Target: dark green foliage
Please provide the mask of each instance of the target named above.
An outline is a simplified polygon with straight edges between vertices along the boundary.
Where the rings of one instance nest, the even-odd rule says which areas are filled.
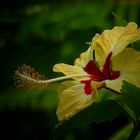
[[[122,91],[123,95],[122,93],[123,96],[122,97],[125,103],[138,115],[140,115],[140,89],[135,86],[125,82],[124,83]]]
[[[111,121],[120,114],[122,110],[121,108],[115,101],[111,100],[106,100],[101,102],[95,103],[86,109],[78,113],[70,119],[67,121],[65,121],[57,125],[55,129],[54,128],[54,133],[52,135],[53,139],[56,139],[60,136],[66,131],[74,127],[79,127],[81,126],[90,124],[94,122],[99,123],[106,121]]]
[[[139,3],[134,0],[125,2],[109,0],[94,0],[96,1],[89,0],[83,1],[85,0],[68,1],[60,0],[59,2],[55,0],[29,0],[19,1],[15,0],[11,1],[5,0],[5,1],[0,2],[1,13],[0,11],[0,64],[1,68],[0,73],[0,112],[2,117],[0,127],[6,134],[4,136],[11,134],[10,136],[16,140],[29,138],[34,139],[41,139],[42,135],[47,139],[50,132],[56,122],[56,115],[57,97],[58,89],[56,85],[45,89],[32,90],[28,89],[16,89],[13,84],[13,79],[11,78],[18,66],[22,64],[27,64],[33,66],[40,74],[44,74],[49,79],[53,77],[57,77],[59,74],[51,72],[54,64],[61,62],[72,64],[75,58],[79,57],[80,53],[86,50],[89,46],[84,42],[90,42],[96,33],[101,33],[103,30],[112,28],[116,25],[125,25],[121,22],[125,19],[128,22],[133,21],[140,25],[139,13],[140,13]],[[79,113],[68,121],[56,128],[55,131],[56,137],[63,133],[63,129],[69,129],[73,127],[79,127],[86,133],[92,135],[92,128],[89,127],[88,132],[80,127],[95,122],[101,123],[101,122],[114,120],[113,119],[118,116],[122,116],[120,106],[114,101],[119,97],[106,90],[102,90],[95,104]],[[136,112],[136,114],[140,114],[139,106],[139,90],[134,86],[125,83],[122,91],[124,100],[130,108]],[[130,46],[140,51],[139,43],[137,42]],[[80,137],[71,134],[66,140],[71,138],[74,140]],[[106,130],[96,131],[96,133],[101,135],[101,132]],[[31,131],[35,128],[38,127],[37,131]],[[84,119],[79,117],[83,114]],[[19,117],[22,116],[27,115],[27,117]],[[110,132],[107,132],[109,138]],[[102,103],[101,100],[105,100]],[[41,115],[36,115],[41,113],[42,111]],[[94,138],[98,140],[98,137]],[[112,12],[115,13],[113,16]],[[46,131],[47,137],[45,134]],[[35,119],[31,119],[35,117]]]

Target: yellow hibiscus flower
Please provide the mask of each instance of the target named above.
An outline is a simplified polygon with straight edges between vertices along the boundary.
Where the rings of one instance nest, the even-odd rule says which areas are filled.
[[[80,58],[75,60],[74,66],[69,65],[61,63],[55,65],[53,70],[56,72],[62,72],[66,75],[76,75],[81,74],[81,77],[73,77],[74,81],[69,82],[67,88],[60,93],[59,98],[59,102],[57,110],[57,114],[59,121],[63,120],[68,119],[76,113],[92,104],[96,100],[97,90],[100,88],[105,87],[110,88],[119,92],[120,92],[123,82],[123,80],[127,81],[139,87],[140,87],[140,53],[131,48],[125,48],[130,44],[140,39],[140,29],[137,29],[137,25],[132,22],[125,27],[115,27],[111,30],[106,30],[100,35],[96,34],[92,41],[92,44],[87,51],[81,54]],[[95,56],[95,61],[93,58],[93,51]]]
[[[79,58],[75,59],[74,65],[69,65],[61,63],[57,64],[53,67],[54,72],[62,72],[65,76],[53,79],[47,80],[41,79],[42,77],[32,69],[26,66],[21,67],[21,71],[16,71],[16,77],[17,85],[20,86],[36,87],[41,86],[45,86],[50,83],[62,80],[73,79],[73,80],[63,82],[61,91],[59,94],[59,101],[57,109],[57,114],[59,121],[67,120],[81,110],[91,105],[96,99],[98,89],[103,88],[109,88],[118,92],[120,92],[124,80],[139,87],[140,87],[140,53],[135,50],[131,48],[127,48],[128,45],[140,39],[140,30],[135,23],[131,22],[125,27],[121,27],[117,26],[110,30],[106,30],[101,34],[96,34],[92,41],[91,45],[86,52],[82,53]],[[93,57],[93,56],[95,56],[95,61]]]

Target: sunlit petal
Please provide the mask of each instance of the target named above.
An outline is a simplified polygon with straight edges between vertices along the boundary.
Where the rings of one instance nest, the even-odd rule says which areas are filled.
[[[131,43],[136,41],[139,40],[140,40],[140,29],[138,28],[136,23],[131,22],[125,27],[119,27],[117,26],[112,29],[113,30],[105,30],[101,35],[97,34],[95,36],[93,39],[93,46],[95,49],[95,56],[96,60],[99,64],[101,68],[102,68],[104,64],[109,53],[112,52],[112,57],[116,55],[120,52]]]
[[[121,73],[120,77],[124,80],[131,83],[132,84],[137,85],[135,86],[140,87],[140,52],[138,52],[135,50],[131,48],[127,48],[122,51],[122,52],[115,56],[112,60],[112,68],[115,70],[119,70]]]
[[[64,74],[69,76],[74,75],[88,75],[86,76],[84,77],[85,76],[79,77],[75,77],[72,79],[79,80],[86,80],[90,78],[87,77],[89,75],[85,72],[83,68],[79,67],[66,64],[62,63],[54,65],[53,70],[55,72],[60,72],[64,73]]]
[[[57,114],[59,121],[66,120],[67,120],[78,112],[82,110],[83,109],[84,109],[89,106],[95,101],[96,97],[96,93],[93,93],[89,95],[86,95],[84,92],[84,84],[77,83],[77,84],[67,89],[60,93],[59,97],[59,101],[57,110]]]
[[[89,47],[88,50],[80,55],[80,58],[77,58],[75,61],[74,65],[80,67],[85,67],[88,63],[89,61],[93,59],[93,47]]]
[[[81,75],[79,74],[83,75],[87,75],[88,76],[87,72],[84,71],[83,67],[85,67],[88,63],[89,61],[93,59],[93,47],[89,47],[88,50],[80,55],[80,58],[77,58],[75,61],[74,66],[65,64],[63,63],[57,64],[53,67],[53,71],[56,72],[62,72],[66,75]],[[76,77],[72,79],[81,80],[87,80],[90,78],[86,77]]]
[[[118,92],[120,92],[121,88],[122,88],[123,82],[121,78],[117,78],[119,79],[111,80],[107,80],[105,81],[106,85],[106,87],[114,90]]]

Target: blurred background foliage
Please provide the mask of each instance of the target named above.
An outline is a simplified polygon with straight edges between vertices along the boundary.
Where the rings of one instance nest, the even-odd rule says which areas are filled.
[[[72,64],[75,58],[79,57],[80,53],[88,49],[86,42],[90,42],[97,31],[100,33],[105,29],[109,29],[119,24],[120,17],[128,21],[133,21],[140,25],[139,12],[140,14],[140,4],[138,0],[115,0],[117,1],[109,0],[73,0],[69,1],[59,0],[61,1],[53,0],[15,0],[11,1],[6,0],[0,2],[0,61],[1,65],[0,76],[0,121],[1,133],[0,138],[3,134],[6,140],[9,135],[16,140],[31,138],[35,140],[48,139],[52,129],[56,123],[56,117],[55,113],[57,102],[58,85],[53,85],[45,89],[38,89],[34,90],[28,89],[18,89],[14,87],[12,78],[11,78],[18,66],[22,64],[27,64],[35,68],[40,74],[44,74],[48,79],[54,77],[61,75],[51,71],[54,64],[61,62]],[[94,123],[85,127],[75,128],[61,137],[61,139],[67,140],[88,139],[107,139],[111,136],[114,135],[114,139],[124,138],[131,125],[125,126],[129,120],[122,114],[112,121],[99,124]],[[117,20],[113,16],[113,12],[119,16]],[[120,128],[124,129],[119,133]],[[117,134],[113,133],[117,130]]]

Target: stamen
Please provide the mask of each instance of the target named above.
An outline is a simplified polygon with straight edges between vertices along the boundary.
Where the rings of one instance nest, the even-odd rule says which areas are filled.
[[[35,88],[44,87],[48,86],[48,84],[60,81],[69,79],[74,78],[83,77],[87,77],[90,75],[86,74],[80,74],[74,75],[64,76],[48,80],[45,80],[44,77],[43,77],[36,72],[35,71],[34,69],[29,66],[25,65],[23,65],[23,66],[19,68],[20,69],[15,72],[15,76],[13,77],[15,82],[15,85],[18,87],[22,87]]]
[[[85,77],[89,77],[89,75],[87,74],[79,74],[75,75],[72,75],[64,76],[52,79],[46,81],[49,83],[55,82],[63,80],[71,79],[72,78]]]
[[[16,71],[15,74],[16,75],[12,78],[14,78],[14,82],[16,87],[23,87],[32,88],[36,88],[45,86],[47,85],[42,85],[42,82],[40,82],[44,80],[39,80],[35,79],[32,77],[29,76],[31,75],[24,75],[25,73],[24,71],[24,74],[23,74],[18,71]]]

